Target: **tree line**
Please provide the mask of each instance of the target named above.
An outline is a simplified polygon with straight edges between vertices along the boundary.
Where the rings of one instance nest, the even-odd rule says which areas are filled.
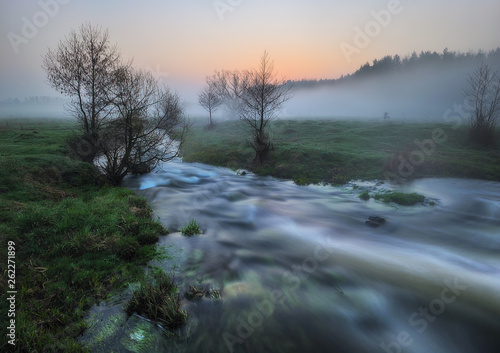
[[[470,51],[465,53],[449,51],[446,47],[442,53],[427,51],[421,51],[419,55],[415,51],[411,54],[403,57],[399,55],[387,55],[379,59],[374,59],[371,64],[368,61],[352,74],[343,75],[337,79],[302,80],[296,81],[287,81],[296,88],[309,88],[339,84],[351,81],[355,81],[382,75],[395,73],[410,72],[420,69],[426,69],[433,68],[438,69],[449,68],[454,66],[465,65],[472,67],[478,67],[483,63],[487,63],[491,68],[500,69],[500,47],[488,52],[481,51],[475,52]]]

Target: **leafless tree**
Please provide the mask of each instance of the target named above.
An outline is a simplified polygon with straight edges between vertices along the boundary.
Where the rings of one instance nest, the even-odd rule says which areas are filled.
[[[110,43],[108,31],[104,31],[99,27],[86,23],[81,26],[78,31],[72,30],[68,36],[60,42],[55,50],[49,49],[44,57],[42,66],[46,72],[50,85],[61,93],[72,98],[68,106],[68,110],[79,122],[85,140],[90,147],[85,155],[81,157],[88,161],[92,161],[98,152],[99,130],[103,122],[110,112],[111,105],[108,99],[107,91],[111,85],[114,77],[113,73],[120,64],[120,55],[116,46]]]
[[[241,103],[239,107],[241,119],[246,122],[250,129],[253,139],[252,146],[256,153],[255,160],[256,163],[262,163],[268,156],[271,145],[268,124],[281,110],[284,103],[291,98],[290,90],[291,88],[284,79],[277,79],[273,63],[270,58],[267,52],[264,52],[260,62],[259,68],[246,73],[246,88],[241,96]]]
[[[209,114],[209,127],[212,127],[214,124],[212,118],[212,113],[218,109],[222,103],[221,97],[217,94],[216,90],[216,86],[214,82],[211,77],[207,77],[206,84],[202,90],[199,95],[199,103]]]
[[[157,81],[150,72],[134,70],[126,66],[115,71],[114,84],[109,92],[114,109],[113,116],[108,118],[101,132],[102,141],[101,145],[102,155],[98,162],[111,184],[119,184],[128,173],[147,173],[162,163],[177,157],[187,128],[177,94],[171,92],[166,88],[160,89]]]
[[[497,121],[500,115],[500,75],[496,72],[492,73],[487,64],[483,64],[468,78],[469,88],[464,91],[468,104],[467,105],[468,112],[470,113],[469,134],[470,139],[475,142],[486,146],[494,144],[494,132]]]
[[[252,138],[251,145],[255,152],[254,164],[261,164],[268,158],[271,147],[271,140],[269,132],[269,123],[281,110],[285,102],[291,98],[290,88],[292,87],[283,79],[278,79],[275,71],[274,64],[271,60],[268,53],[265,51],[261,58],[260,64],[257,69],[242,72],[238,71],[227,71],[217,72],[213,77],[217,93],[230,110],[237,112],[238,116],[246,125]]]

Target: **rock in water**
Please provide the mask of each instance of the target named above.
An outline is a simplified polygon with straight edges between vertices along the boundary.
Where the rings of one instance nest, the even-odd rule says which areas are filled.
[[[378,216],[371,216],[364,222],[368,225],[374,227],[378,227],[384,224],[387,221],[383,218]]]

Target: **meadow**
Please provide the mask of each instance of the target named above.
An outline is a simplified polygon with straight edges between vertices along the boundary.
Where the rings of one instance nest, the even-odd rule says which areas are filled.
[[[76,339],[86,329],[85,314],[92,305],[120,293],[132,283],[146,283],[145,265],[159,254],[155,246],[160,236],[169,233],[158,221],[153,219],[153,212],[146,200],[127,188],[109,186],[92,165],[71,158],[66,141],[74,134],[75,124],[71,120],[53,119],[0,119],[0,237],[2,244],[13,243],[15,250],[16,330],[17,352],[63,351],[84,352],[85,348]],[[209,129],[200,125],[192,127],[183,146],[183,157],[185,162],[199,162],[237,169],[249,169],[259,174],[294,180],[299,185],[313,183],[342,184],[350,180],[384,180],[389,173],[397,173],[402,159],[412,162],[413,171],[403,180],[426,177],[458,177],[500,180],[500,154],[498,148],[484,149],[468,143],[466,126],[456,129],[444,124],[422,124],[387,121],[370,122],[323,120],[277,120],[272,123],[273,150],[270,160],[259,166],[252,165],[254,153],[249,143],[248,135],[240,121],[227,121]],[[2,272],[7,273],[7,251],[1,251],[0,258]],[[9,303],[3,298],[0,303],[1,312],[7,312]],[[0,344],[2,350],[6,349],[8,337],[4,336]],[[8,316],[4,316],[1,323],[7,327]],[[2,286],[2,297],[8,289]],[[414,156],[423,156],[423,160],[416,160]],[[157,293],[155,288],[146,293]]]
[[[119,187],[110,187],[101,181],[98,171],[91,165],[69,158],[66,146],[66,139],[72,135],[75,125],[71,121],[40,119],[1,119],[0,124],[0,238],[5,247],[0,253],[1,272],[7,274],[7,242],[15,243],[15,288],[17,292],[15,302],[16,352],[43,352],[50,351],[83,352],[87,350],[75,340],[86,328],[85,313],[93,304],[109,298],[127,288],[129,284],[144,280],[146,263],[158,255],[155,245],[160,236],[168,232],[159,222],[153,219],[153,213],[146,199],[135,195],[131,190]],[[0,345],[0,350],[5,351],[13,347],[6,342],[8,337],[3,335]],[[2,314],[7,312],[9,303],[3,297],[0,304]],[[6,314],[2,319],[2,327],[8,327],[7,318]],[[6,287],[1,286],[2,296],[7,292]]]
[[[392,177],[397,174],[397,182],[426,177],[458,177],[491,180],[500,180],[500,152],[499,148],[487,149],[468,143],[467,126],[455,127],[451,125],[434,123],[409,123],[394,121],[378,121],[374,122],[341,120],[276,120],[271,123],[273,150],[270,160],[259,166],[252,165],[254,153],[250,145],[249,135],[240,121],[229,121],[220,123],[210,130],[200,126],[193,127],[190,131],[183,148],[184,161],[204,163],[236,169],[250,169],[261,175],[271,175],[279,178],[292,179],[298,184],[323,183],[336,185],[345,183],[350,180],[385,180],[394,181]],[[500,146],[500,135],[497,130],[496,138]]]

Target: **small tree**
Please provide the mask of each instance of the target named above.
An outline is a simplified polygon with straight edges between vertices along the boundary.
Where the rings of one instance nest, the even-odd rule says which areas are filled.
[[[128,173],[140,174],[149,172],[161,163],[166,162],[178,156],[187,127],[183,119],[178,95],[170,92],[167,88],[159,89],[157,80],[148,72],[134,70],[129,67],[122,67],[115,72],[115,78],[110,97],[114,108],[113,116],[109,118],[101,133],[102,139],[101,147],[103,157],[98,162],[111,184],[119,184]]]
[[[244,80],[246,84],[246,88],[240,98],[242,103],[239,105],[240,117],[248,126],[251,132],[253,138],[252,147],[256,153],[255,157],[255,161],[258,165],[267,159],[271,145],[271,139],[269,133],[269,123],[281,110],[284,103],[291,98],[290,90],[291,86],[287,85],[286,81],[277,79],[274,69],[274,64],[271,60],[267,52],[264,52],[258,69],[250,71],[246,73],[247,78]]]
[[[240,119],[244,121],[252,138],[251,145],[255,152],[254,164],[261,164],[268,158],[271,147],[271,140],[269,132],[269,123],[281,110],[285,102],[291,98],[290,87],[284,79],[278,79],[274,68],[274,64],[271,60],[267,52],[264,52],[258,69],[243,72],[237,71],[230,72],[228,71],[218,72],[212,77],[215,83],[216,91],[230,111],[236,111]]]
[[[50,85],[61,93],[70,97],[71,100],[67,107],[70,114],[76,118],[80,125],[83,139],[89,147],[84,153],[80,153],[80,157],[89,162],[93,161],[98,152],[99,131],[103,122],[110,112],[111,105],[107,92],[114,78],[114,72],[120,64],[120,55],[116,47],[110,43],[108,31],[104,31],[99,27],[85,23],[76,31],[72,30],[68,36],[60,42],[55,50],[49,49],[43,60],[42,66],[46,72]]]
[[[207,77],[205,86],[199,95],[199,103],[209,114],[209,127],[212,127],[214,124],[212,118],[212,113],[218,109],[222,103],[221,97],[217,94],[216,89],[214,83],[210,77]]]
[[[468,78],[469,88],[463,92],[468,102],[467,109],[470,114],[469,133],[469,138],[474,142],[486,146],[494,144],[494,132],[497,121],[500,114],[500,77],[497,72],[492,73],[488,65],[483,64]]]

